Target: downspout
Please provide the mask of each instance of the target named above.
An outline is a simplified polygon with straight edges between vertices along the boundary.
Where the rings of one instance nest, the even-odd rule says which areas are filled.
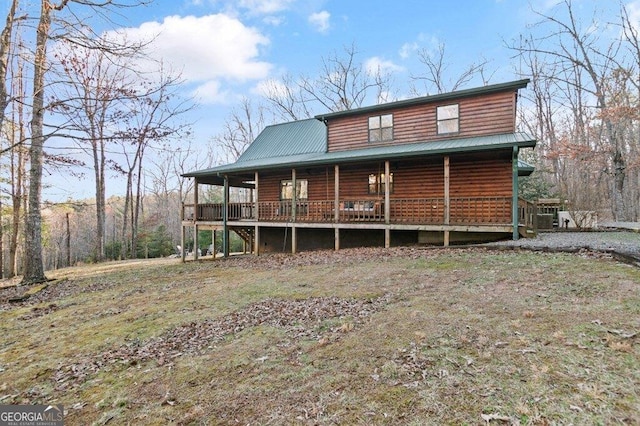
[[[518,185],[518,156],[519,150],[518,146],[514,145],[512,155],[512,213],[513,231],[512,240],[519,240],[519,212],[518,203],[519,199],[518,194],[519,190]]]

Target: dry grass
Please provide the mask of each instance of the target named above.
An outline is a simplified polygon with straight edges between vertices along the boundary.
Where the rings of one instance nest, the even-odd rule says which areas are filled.
[[[0,403],[64,403],[67,424],[525,424],[640,424],[640,271],[602,256],[517,252],[495,252],[477,249],[422,250],[418,249],[365,249],[283,256],[268,256],[182,264],[172,260],[111,264],[58,271],[58,280],[23,304],[3,304],[0,313]]]

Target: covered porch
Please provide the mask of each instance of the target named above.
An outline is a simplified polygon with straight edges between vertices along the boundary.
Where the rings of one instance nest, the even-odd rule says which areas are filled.
[[[341,230],[370,230],[383,233],[383,245],[390,247],[392,233],[409,231],[440,234],[442,245],[449,246],[451,233],[474,233],[499,234],[516,239],[534,230],[535,206],[517,197],[518,165],[516,148],[506,160],[508,169],[500,185],[508,184],[508,190],[500,188],[501,195],[492,196],[470,195],[460,196],[460,192],[473,193],[473,189],[460,190],[460,177],[452,179],[451,173],[461,169],[452,167],[450,156],[443,156],[426,166],[416,161],[403,163],[390,160],[380,161],[376,175],[380,177],[377,193],[364,196],[356,191],[356,169],[363,168],[362,164],[334,164],[333,166],[256,171],[252,173],[220,174],[208,176],[195,176],[196,189],[209,184],[221,188],[222,202],[199,202],[199,190],[195,191],[194,202],[182,205],[183,228],[192,226],[196,229],[215,229],[223,232],[223,253],[228,256],[228,233],[233,230],[244,239],[256,255],[261,252],[260,231],[267,229],[282,229],[289,242],[285,244],[293,253],[298,249],[297,230],[305,229],[307,233],[312,229],[333,231],[335,250],[341,248]],[[410,183],[408,175],[415,176],[417,168],[427,170],[428,183]],[[283,183],[298,190],[286,192],[288,199],[284,199]],[[300,190],[300,181],[305,181],[305,191]],[[280,194],[273,188],[277,185],[281,186]],[[399,189],[398,182],[409,188]],[[475,192],[487,191],[483,188]]]

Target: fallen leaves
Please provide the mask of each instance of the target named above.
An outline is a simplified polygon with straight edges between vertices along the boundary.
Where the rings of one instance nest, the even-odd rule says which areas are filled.
[[[247,328],[265,325],[281,328],[294,339],[313,339],[324,345],[339,339],[340,334],[348,333],[376,312],[388,305],[391,299],[391,295],[384,295],[379,297],[366,299],[350,299],[335,297],[319,297],[293,300],[287,299],[269,299],[249,305],[244,308],[219,318],[210,318],[200,322],[192,322],[170,329],[162,335],[145,343],[135,340],[119,347],[99,354],[80,357],[74,364],[59,367],[53,376],[58,388],[63,389],[74,383],[79,383],[101,370],[113,365],[134,365],[154,359],[158,365],[170,364],[171,360],[184,354],[193,354],[205,351],[227,336],[241,332]],[[340,322],[336,327],[320,330],[322,323],[332,319],[350,320]]]

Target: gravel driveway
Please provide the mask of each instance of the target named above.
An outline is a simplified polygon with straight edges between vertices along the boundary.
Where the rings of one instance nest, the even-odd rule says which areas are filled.
[[[527,248],[572,249],[587,248],[598,251],[614,251],[638,257],[640,256],[640,233],[631,231],[583,232],[556,232],[540,232],[536,238],[522,238],[516,241],[510,240],[487,244],[491,246],[513,246]]]

